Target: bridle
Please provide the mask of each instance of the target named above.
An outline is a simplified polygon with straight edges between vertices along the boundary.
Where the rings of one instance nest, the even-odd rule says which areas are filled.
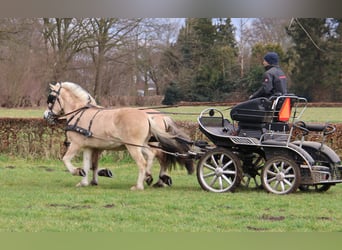
[[[48,108],[50,111],[54,116],[59,116],[53,112],[53,109],[56,102],[57,101],[61,109],[61,113],[65,113],[64,112],[62,105],[61,105],[59,97],[61,89],[62,89],[62,85],[61,84],[59,88],[56,92],[56,90],[51,90],[50,94],[48,96],[47,100]],[[53,93],[57,94],[55,95],[51,94]]]
[[[63,119],[69,115],[77,113],[75,114],[77,114],[81,111],[89,108],[90,106],[91,108],[90,101],[91,101],[90,96],[88,96],[89,98],[88,104],[83,107],[79,108],[68,113],[65,113],[62,105],[59,98],[62,87],[62,85],[60,82],[60,86],[58,90],[51,90],[50,94],[48,96],[47,101],[49,113],[46,115],[46,119],[52,124],[55,124],[57,119]],[[55,107],[56,102],[57,102],[60,108],[60,112],[59,114],[55,114],[53,111],[54,105]],[[73,118],[72,116],[71,120]]]

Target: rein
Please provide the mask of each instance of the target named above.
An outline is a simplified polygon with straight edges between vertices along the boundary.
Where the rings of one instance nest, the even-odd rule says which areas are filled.
[[[59,117],[57,118],[63,120],[64,119],[68,116],[72,114],[76,113],[73,117],[70,119],[67,121],[72,120],[72,118],[74,118],[74,116],[76,116],[78,113],[91,107],[92,106],[86,105],[88,106],[85,106],[75,110],[62,115],[58,115],[57,117]]]
[[[77,125],[80,119],[86,110],[93,107],[92,105],[88,105],[83,107],[65,114],[59,118],[59,119],[63,119],[62,117],[69,116],[67,115],[74,114],[71,118],[67,120],[67,124],[65,128],[65,132],[70,131],[76,132],[85,136],[95,138],[101,140],[109,140],[106,138],[100,137],[95,135],[91,132],[91,128],[93,121],[98,113],[104,109],[99,109],[94,115],[90,121],[89,124],[88,130],[80,127],[78,126]],[[185,154],[169,152],[162,149],[162,147],[150,144],[150,143],[146,146],[147,145],[142,145],[126,142],[121,140],[117,138],[112,138],[115,140],[125,145],[133,146],[138,147],[145,148],[149,148],[149,147],[158,149],[162,151],[163,153],[175,156],[176,157],[188,157],[189,155],[190,154]],[[80,113],[81,113],[79,117],[77,118],[76,123],[71,125],[69,123]],[[192,143],[185,140],[186,139],[178,138],[182,141],[188,143]]]

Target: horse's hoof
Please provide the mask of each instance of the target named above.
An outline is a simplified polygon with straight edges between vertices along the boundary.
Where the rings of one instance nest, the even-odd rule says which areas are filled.
[[[154,184],[153,185],[154,188],[162,188],[167,186],[163,181],[159,179],[158,182],[157,182]]]
[[[97,186],[98,184],[99,183],[95,181],[91,181],[90,185],[91,184],[93,186]]]
[[[100,169],[97,174],[99,175],[97,176],[100,176],[112,178],[113,176],[112,172],[110,171],[112,170],[106,169]]]
[[[159,178],[163,181],[162,182],[169,186],[172,186],[173,182],[172,183],[172,178],[166,175],[164,175]]]
[[[132,186],[131,189],[133,191],[137,191],[138,190],[139,191],[144,189],[145,188],[140,188],[135,185],[136,186]]]
[[[76,183],[76,187],[83,187],[88,186],[88,184],[80,182],[77,184]]]
[[[85,177],[86,176],[86,172],[82,169],[81,168],[77,168],[75,174],[73,175],[79,175],[77,176]]]
[[[150,186],[153,182],[153,177],[150,175],[148,175],[145,180],[145,182],[148,183],[146,184]]]

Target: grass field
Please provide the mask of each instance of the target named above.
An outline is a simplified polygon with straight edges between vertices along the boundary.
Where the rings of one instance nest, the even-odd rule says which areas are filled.
[[[240,188],[234,193],[216,194],[202,191],[195,175],[188,176],[183,168],[172,171],[173,184],[172,188],[157,189],[146,186],[146,190],[139,192],[130,191],[130,187],[136,182],[137,168],[134,162],[125,157],[120,161],[114,162],[108,156],[102,159],[100,165],[112,169],[115,178],[101,178],[99,185],[80,188],[75,187],[81,178],[70,175],[61,161],[48,161],[11,158],[0,153],[0,232],[342,232],[342,185],[336,185],[325,193],[305,192],[298,191],[292,194],[283,196],[269,194],[262,190],[246,189]],[[322,122],[342,122],[339,108],[309,108],[305,115],[307,121]],[[12,109],[0,109],[0,117],[42,117],[43,109],[28,109],[24,110]],[[197,114],[206,107],[178,107],[161,111],[176,113],[188,113],[188,115],[173,115],[176,120],[196,120]],[[159,167],[154,165],[154,177],[156,181]],[[216,107],[223,110],[227,107]]]
[[[127,159],[121,162],[111,163],[110,159],[101,160],[101,165],[110,168],[114,174],[114,178],[101,178],[99,185],[80,188],[74,186],[79,182],[80,177],[71,176],[60,161],[28,161],[1,156],[0,165],[0,232],[7,232],[342,232],[342,198],[342,185],[337,185],[324,193],[308,193],[299,191],[289,195],[282,196],[269,194],[262,190],[247,189],[241,188],[234,193],[215,194],[201,190],[195,175],[187,175],[185,170],[177,169],[171,172],[174,183],[172,187],[160,189],[146,186],[146,190],[135,192],[129,189],[135,183],[137,175],[137,169],[134,163]],[[159,167],[154,166],[154,178]]]

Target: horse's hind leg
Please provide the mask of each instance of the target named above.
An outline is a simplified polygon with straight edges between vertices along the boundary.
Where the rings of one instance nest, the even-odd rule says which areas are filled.
[[[142,152],[142,151],[141,147],[131,146],[126,145],[128,146],[126,146],[131,156],[135,161],[138,167],[138,177],[137,182],[135,186],[131,187],[131,190],[143,190],[144,188],[143,182],[144,182],[146,175],[147,162]]]
[[[98,169],[98,164],[100,156],[103,150],[93,149],[92,156],[92,166],[91,168],[93,172],[93,177],[91,183],[91,185],[98,185],[98,176],[113,178],[113,175],[110,169],[104,168]]]
[[[153,181],[152,172],[152,168],[153,162],[155,155],[153,151],[148,148],[143,148],[142,151],[145,157],[146,161],[146,167],[145,180],[148,185],[151,185]]]
[[[157,182],[152,186],[155,187],[161,187],[170,186],[172,185],[172,181],[171,177],[167,174],[168,165],[172,163],[170,163],[168,162],[166,154],[161,152],[156,152],[156,157],[158,160],[160,167],[159,178]]]

